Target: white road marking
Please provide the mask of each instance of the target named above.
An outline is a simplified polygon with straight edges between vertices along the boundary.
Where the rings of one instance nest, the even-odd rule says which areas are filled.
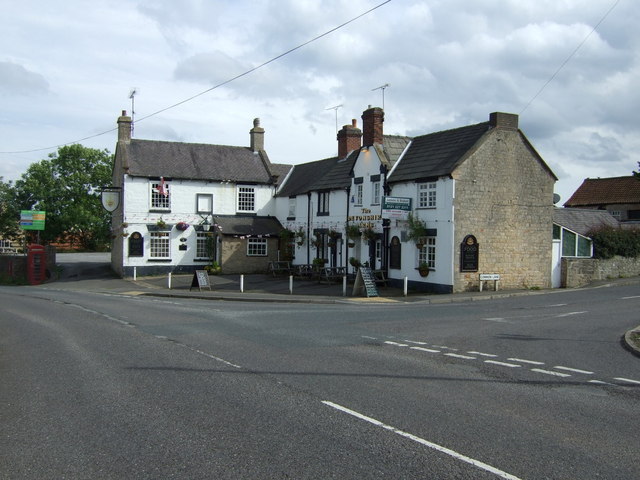
[[[584,374],[591,375],[594,373],[594,372],[577,369],[561,366],[554,366],[553,368],[561,370],[567,371]]]
[[[476,355],[481,356],[495,358],[499,355],[484,353],[476,351],[468,351],[467,353],[472,355]]]
[[[611,383],[598,380],[589,380],[588,383],[603,385],[615,385]]]
[[[556,304],[548,305],[547,307],[551,308],[554,307],[559,307],[569,305],[565,303],[559,303],[561,304]]]
[[[633,299],[640,298],[640,296],[629,296],[627,297],[622,297],[623,300],[629,299]]]
[[[492,318],[484,318],[485,321],[489,321],[501,323],[507,323],[507,320],[503,318],[499,317],[494,317]]]
[[[456,358],[465,359],[476,359],[476,357],[469,356],[451,353],[446,353],[443,355]]]
[[[421,345],[427,345],[427,343],[426,342],[416,341],[407,340],[403,340],[404,342],[412,344]]]
[[[530,370],[534,372],[555,376],[564,377],[569,377],[572,375],[563,373],[545,370],[534,368]]]
[[[614,377],[615,380],[619,380],[619,381],[631,383],[640,385],[640,381],[619,377]]]
[[[504,362],[497,361],[493,360],[485,360],[484,363],[488,363],[503,366],[513,368],[521,367],[521,365],[508,363]]]
[[[543,365],[546,363],[542,362],[534,361],[516,358],[508,358],[507,360],[523,363],[535,365]]]
[[[329,401],[322,401],[323,404],[359,419],[367,422],[376,426],[392,432],[429,448],[445,454],[463,462],[470,464],[476,467],[496,475],[504,479],[513,480],[520,480],[519,478],[485,463],[466,456],[455,451],[437,444],[433,443],[392,426],[386,424],[380,421]]]
[[[385,341],[384,343],[386,344],[403,347],[407,347],[409,345],[396,342],[390,341]]]
[[[564,317],[565,317],[582,314],[587,313],[587,311],[578,311],[574,312],[570,312],[563,314],[556,315],[557,318]]]
[[[410,349],[427,352],[430,353],[440,353],[440,350],[430,349],[422,347],[410,347]]]
[[[361,336],[361,338],[364,338],[373,340],[377,340],[377,338],[376,337],[366,336],[362,335],[364,336]]]
[[[241,366],[234,364],[223,359],[215,356],[194,348],[188,346],[183,344],[183,346],[184,346],[197,353],[204,356],[232,367],[234,368],[238,368],[238,369],[242,368]]]

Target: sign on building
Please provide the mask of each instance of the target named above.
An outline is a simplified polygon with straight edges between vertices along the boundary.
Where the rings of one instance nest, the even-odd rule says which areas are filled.
[[[22,210],[21,213],[20,223],[20,227],[24,230],[45,230],[45,225],[46,211],[32,211]]]
[[[407,197],[390,197],[387,196],[383,197],[382,212],[382,218],[406,220],[411,211],[412,199]]]

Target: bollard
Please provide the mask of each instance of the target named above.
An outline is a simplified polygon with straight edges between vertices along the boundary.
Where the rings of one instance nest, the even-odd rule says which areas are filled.
[[[405,275],[404,280],[403,293],[405,297],[408,295],[408,277],[406,276]]]
[[[293,275],[290,275],[289,280],[289,288],[290,294],[293,294]]]
[[[136,281],[137,279],[137,267],[134,267],[133,274],[133,281]]]
[[[240,278],[240,292],[243,293],[244,291],[244,275],[241,275]]]
[[[172,278],[172,274],[170,271],[168,274],[168,289],[171,289]]]
[[[347,296],[347,275],[343,276],[343,296]]]

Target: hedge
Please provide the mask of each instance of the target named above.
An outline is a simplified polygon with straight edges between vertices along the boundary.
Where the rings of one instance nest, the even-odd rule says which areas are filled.
[[[588,233],[588,236],[592,238],[595,258],[608,259],[616,256],[629,257],[633,258],[640,257],[640,229],[628,229],[609,227],[602,227]]]

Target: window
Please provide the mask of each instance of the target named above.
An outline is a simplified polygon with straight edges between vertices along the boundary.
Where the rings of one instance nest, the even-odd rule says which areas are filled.
[[[196,243],[196,258],[201,259],[208,259],[210,256],[210,251],[209,244],[214,240],[213,236],[206,232],[197,232]]]
[[[213,209],[213,194],[196,194],[196,213],[201,214],[208,214],[212,213]]]
[[[426,242],[423,246],[419,253],[418,264],[427,263],[430,269],[435,269],[436,249],[436,237],[427,237]]]
[[[151,198],[150,209],[155,210],[170,211],[171,207],[170,198],[171,200],[170,192],[170,188],[169,184],[162,179],[160,182],[151,182]]]
[[[355,185],[355,204],[358,205],[362,205],[363,203],[363,186],[362,184],[359,184]]]
[[[436,190],[437,182],[429,182],[425,183],[418,184],[418,208],[436,208]]]
[[[578,235],[563,228],[562,233],[562,257],[592,257],[592,242],[589,238]]]
[[[170,236],[169,232],[150,232],[150,258],[155,259],[170,259]]]
[[[330,192],[318,192],[318,210],[317,215],[329,215],[329,198]]]
[[[249,238],[247,245],[247,256],[267,256],[267,238]]]
[[[371,203],[375,205],[380,204],[380,182],[375,182],[373,183],[372,184],[372,199]]]
[[[237,211],[242,212],[255,212],[255,188],[247,186],[238,186],[238,204]]]
[[[288,218],[295,218],[296,214],[296,197],[291,197],[290,196],[289,201]]]

